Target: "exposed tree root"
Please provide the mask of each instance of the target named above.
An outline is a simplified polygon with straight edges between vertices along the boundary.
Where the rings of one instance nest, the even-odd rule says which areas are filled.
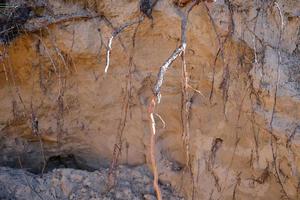
[[[122,153],[123,141],[123,135],[127,120],[128,114],[128,112],[130,108],[129,102],[132,95],[132,75],[134,66],[133,55],[134,55],[135,41],[136,35],[141,21],[139,21],[137,26],[136,27],[132,37],[132,50],[130,53],[129,62],[129,66],[128,75],[126,83],[126,92],[123,101],[124,102],[122,108],[121,119],[118,128],[118,132],[116,138],[116,142],[114,146],[113,153],[113,158],[110,167],[108,177],[108,181],[107,186],[109,190],[115,183],[115,170],[118,165],[119,160]],[[128,152],[128,149],[126,145],[127,150]]]
[[[192,101],[193,96],[189,98],[188,89],[189,88],[190,88],[194,91],[194,95],[197,92],[202,93],[196,89],[192,88],[188,83],[188,77],[187,68],[186,64],[185,51],[181,54],[182,60],[182,90],[181,107],[181,111],[182,131],[182,135],[183,145],[185,146],[186,162],[186,166],[191,176],[192,182],[192,199],[194,199],[195,191],[195,185],[194,174],[192,168],[190,150],[190,144],[189,146],[190,140],[190,126],[189,122],[190,118],[190,112],[192,104],[193,99]]]
[[[162,197],[160,188],[158,182],[159,177],[158,172],[158,170],[156,162],[155,147],[156,126],[154,116],[154,111],[156,104],[156,100],[157,99],[153,98],[150,103],[148,107],[148,111],[150,122],[151,133],[150,146],[150,154],[151,162],[153,173],[154,178],[153,182],[153,186],[156,192],[156,195],[158,200],[162,200]]]
[[[104,16],[100,15],[82,14],[80,14],[74,13],[76,14],[68,15],[58,15],[50,18],[48,17],[35,18],[34,20],[31,20],[26,23],[24,27],[24,32],[34,32],[45,28],[51,25],[59,24],[62,23],[70,21],[86,20],[88,19],[101,18]]]
[[[109,38],[107,47],[106,58],[106,63],[105,67],[104,72],[107,73],[110,63],[110,56],[112,48],[112,44],[113,40],[118,34],[122,32],[127,28],[135,24],[137,24],[141,23],[144,19],[143,15],[142,17],[141,17],[136,20],[128,22],[124,24],[118,28],[114,30],[111,37]]]
[[[157,199],[160,200],[162,199],[161,192],[158,183],[158,170],[156,162],[155,149],[155,144],[156,128],[155,124],[154,115],[156,104],[160,102],[161,96],[160,92],[162,84],[163,84],[164,76],[166,72],[174,61],[181,55],[183,55],[183,84],[184,89],[183,93],[185,93],[187,87],[186,76],[186,67],[185,63],[184,54],[186,47],[186,36],[187,28],[188,16],[193,7],[200,3],[200,0],[195,0],[188,6],[185,12],[179,11],[181,18],[181,44],[171,55],[164,63],[160,68],[158,73],[156,82],[153,90],[154,94],[148,106],[148,112],[150,124],[151,132],[150,149],[151,163],[153,171],[154,177],[153,185],[155,189],[157,195]],[[187,155],[188,154],[188,148],[187,150]]]
[[[187,73],[185,56],[185,52],[184,50],[181,56],[182,58],[182,100],[181,104],[182,104],[181,110],[182,126],[183,127],[182,134],[183,143],[184,143],[186,150],[185,148],[186,154],[186,166],[189,167],[190,167],[190,159],[189,140],[190,136],[189,117],[189,113],[191,105],[190,98],[189,100],[188,94],[188,90],[187,92],[188,86],[188,77]]]

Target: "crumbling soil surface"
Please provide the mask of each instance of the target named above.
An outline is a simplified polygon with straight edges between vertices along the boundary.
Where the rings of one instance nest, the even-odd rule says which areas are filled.
[[[42,176],[33,174],[21,169],[16,170],[11,168],[0,167],[0,200],[10,200],[14,199],[19,200],[42,200],[62,199],[79,200],[89,199],[98,200],[138,200],[142,199],[149,200],[154,200],[156,199],[153,187],[151,174],[146,166],[129,167],[121,166],[116,170],[117,180],[116,184],[112,189],[108,190],[106,183],[108,171],[110,169],[103,168],[93,172],[88,172],[83,170],[69,169],[68,168],[56,169]],[[177,200],[183,199],[168,185],[161,185],[161,187],[164,199]]]

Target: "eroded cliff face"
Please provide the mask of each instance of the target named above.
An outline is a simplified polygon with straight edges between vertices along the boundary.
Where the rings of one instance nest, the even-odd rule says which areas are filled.
[[[188,199],[298,199],[300,163],[299,154],[300,114],[300,67],[299,30],[300,2],[295,0],[263,1],[217,0],[213,3],[199,3],[190,13],[188,21],[186,58],[188,79],[187,98],[183,101],[182,86],[182,61],[180,56],[166,73],[161,92],[162,98],[156,109],[157,136],[156,145],[156,154],[161,182],[169,182]],[[109,45],[109,40],[115,30],[138,19],[141,15],[138,0],[110,1],[70,1],[52,0],[50,1],[10,2],[30,8],[30,13],[23,22],[13,22],[21,27],[21,34],[6,34],[5,44],[1,46],[0,101],[0,164],[5,166],[22,167],[37,172],[44,168],[49,169],[54,158],[71,161],[59,164],[69,167],[92,169],[109,166],[116,152],[121,148],[120,164],[133,165],[150,164],[149,151],[150,131],[147,108],[160,66],[180,44],[181,30],[180,9],[170,0],[159,0],[153,10],[153,20],[147,18],[124,29],[113,38],[108,73],[104,73]],[[188,142],[184,144],[183,128],[189,126]],[[188,122],[184,121],[181,113],[188,109]],[[190,166],[186,167],[187,159]]]

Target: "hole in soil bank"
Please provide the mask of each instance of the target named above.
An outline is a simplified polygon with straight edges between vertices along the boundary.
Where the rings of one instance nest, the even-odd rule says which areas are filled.
[[[50,171],[57,168],[68,168],[81,169],[81,168],[78,164],[76,160],[74,155],[72,154],[68,154],[70,155],[61,155],[53,156],[48,159],[46,163],[45,172]]]
[[[47,158],[46,159],[46,164],[44,167],[44,163],[41,158],[37,156],[36,159],[33,159],[26,156],[17,158],[8,163],[0,163],[0,166],[7,167],[15,168],[19,169],[23,169],[34,174],[38,174],[45,173],[52,171],[55,169],[63,168],[67,168],[78,169],[87,171],[91,172],[99,169],[100,166],[96,167],[89,163],[85,163],[78,160],[81,160],[73,154],[63,154],[59,155],[54,155]]]
[[[6,129],[3,133],[3,137],[0,130],[0,166],[21,169],[21,168],[35,174],[39,174],[43,171],[45,173],[52,170],[56,168],[68,168],[79,169],[87,171],[94,171],[100,168],[105,168],[109,167],[110,161],[108,158],[99,155],[99,154],[83,144],[73,143],[67,145],[77,147],[76,149],[70,149],[57,148],[56,144],[44,142],[42,148],[40,142],[35,140],[21,137],[17,137],[9,131],[13,131],[13,130]]]
[[[44,171],[44,173],[46,173],[55,169],[62,168],[68,168],[84,170],[91,172],[99,169],[95,167],[93,167],[88,163],[84,163],[79,161],[80,158],[76,157],[76,155],[72,154],[62,154],[60,155],[56,155],[49,157],[46,161],[46,165]],[[27,170],[30,171],[36,174],[40,174],[44,166],[43,165],[45,164],[41,163],[40,162],[39,170]]]

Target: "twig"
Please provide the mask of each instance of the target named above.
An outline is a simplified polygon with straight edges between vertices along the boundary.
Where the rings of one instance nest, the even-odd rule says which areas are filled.
[[[197,89],[193,87],[189,84],[187,84],[187,87],[191,89],[195,92],[199,94],[203,97],[204,97],[203,93],[198,89]]]

